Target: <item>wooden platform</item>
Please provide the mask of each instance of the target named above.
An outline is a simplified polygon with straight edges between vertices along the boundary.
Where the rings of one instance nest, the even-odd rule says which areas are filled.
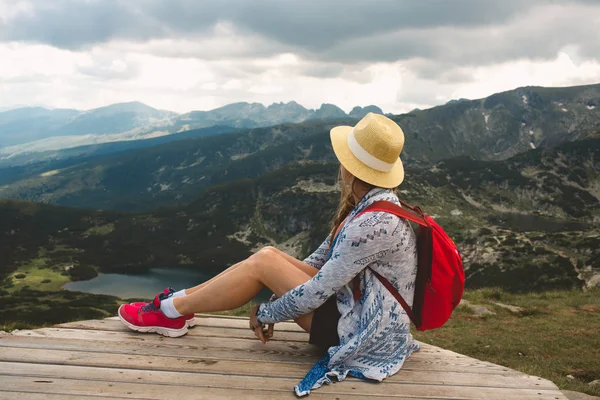
[[[16,332],[0,336],[0,399],[58,399],[63,400],[99,398],[122,399],[261,399],[294,399],[293,386],[298,383],[318,358],[313,347],[307,343],[307,334],[293,323],[277,324],[274,340],[265,345],[259,342],[247,328],[248,322],[243,318],[197,315],[198,325],[182,338],[164,338],[154,334],[140,334],[129,331],[116,318],[75,322],[37,330]],[[564,395],[549,381],[429,345],[423,344],[422,349],[411,357],[400,372],[381,383],[372,383],[350,378],[342,382],[324,386],[311,394],[309,399],[499,399],[534,399],[565,400]]]

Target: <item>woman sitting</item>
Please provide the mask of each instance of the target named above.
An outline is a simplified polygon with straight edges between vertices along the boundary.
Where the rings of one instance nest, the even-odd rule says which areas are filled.
[[[326,354],[294,389],[299,397],[329,381],[332,376],[341,381],[349,374],[356,377],[381,380],[397,372],[411,353],[419,348],[409,331],[410,320],[403,308],[376,277],[373,270],[387,279],[411,306],[417,269],[416,235],[407,221],[387,212],[369,212],[356,216],[372,203],[382,200],[400,204],[394,189],[403,181],[404,171],[400,156],[404,143],[404,134],[397,124],[385,116],[369,113],[355,127],[341,126],[332,129],[330,133],[333,149],[340,163],[339,178],[342,184],[341,199],[331,233],[316,251],[302,262],[273,247],[266,247],[201,285],[177,292],[167,290],[156,297],[153,302],[122,305],[118,315],[125,325],[136,331],[155,332],[172,337],[184,335],[193,314],[235,309],[249,303],[265,286],[278,298],[253,308],[250,317],[250,327],[264,344],[273,336],[273,323],[292,319],[310,334],[310,342],[320,347]]]

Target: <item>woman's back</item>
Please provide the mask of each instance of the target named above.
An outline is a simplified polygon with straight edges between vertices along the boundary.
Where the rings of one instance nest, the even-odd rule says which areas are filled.
[[[340,317],[338,325],[339,345],[328,349],[328,374],[343,378],[349,373],[357,376],[380,380],[396,372],[411,353],[418,348],[410,333],[410,321],[402,307],[370,270],[373,269],[389,280],[411,305],[413,296],[417,265],[416,236],[410,224],[396,216],[382,212],[358,214],[376,201],[384,200],[399,204],[398,198],[391,189],[375,188],[368,192],[353,209],[331,245],[326,241],[307,261],[320,270],[311,280],[283,295],[277,302],[261,307],[259,314],[263,320],[282,320],[304,312],[315,310],[328,298],[335,294]],[[311,383],[309,374],[306,382],[297,387],[297,393],[301,394],[324,381]],[[353,279],[359,275],[361,297],[355,301],[353,295]],[[325,256],[324,247],[330,247]]]

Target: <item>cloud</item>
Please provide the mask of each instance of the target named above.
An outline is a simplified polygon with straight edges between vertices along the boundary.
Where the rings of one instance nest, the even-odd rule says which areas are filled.
[[[426,2],[418,0],[382,0],[375,2],[344,0],[331,0],[327,2],[303,1],[258,0],[251,2],[244,0],[175,0],[30,0],[26,1],[4,1],[5,17],[2,26],[2,36],[9,40],[21,40],[45,43],[61,48],[76,49],[114,39],[137,40],[143,41],[158,38],[174,38],[204,33],[220,22],[229,22],[243,30],[253,32],[282,43],[296,45],[309,49],[323,49],[344,40],[408,28],[428,28],[444,26],[479,26],[494,23],[501,23],[525,11],[542,0],[490,2],[475,0],[434,0]]]
[[[96,57],[87,62],[77,65],[77,72],[85,75],[103,80],[110,79],[128,80],[139,76],[140,72],[140,68],[138,64],[126,61],[120,58]]]
[[[3,93],[0,105],[38,103],[64,107],[88,108],[121,101],[140,100],[158,107],[182,112],[210,108],[237,101],[273,102],[294,100],[314,109],[324,102],[333,103],[349,111],[354,105],[379,104],[385,111],[400,112],[442,103],[454,97],[480,97],[517,86],[531,84],[548,85],[589,83],[600,80],[600,0],[527,1],[447,0],[331,0],[324,2],[313,0],[60,0],[0,0],[0,81]]]

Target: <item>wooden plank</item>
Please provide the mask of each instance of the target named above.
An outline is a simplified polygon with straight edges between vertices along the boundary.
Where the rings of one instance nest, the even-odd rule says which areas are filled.
[[[119,332],[49,328],[32,331],[20,331],[15,336],[35,336],[58,337],[90,341],[99,338],[112,341],[124,341],[126,336],[136,342],[164,344],[175,344],[189,345],[191,349],[201,349],[206,347],[208,338],[194,338],[190,337],[180,338],[166,338],[152,334],[140,334],[133,332]],[[514,374],[519,372],[498,365],[465,356],[442,349],[437,348],[436,352],[430,353],[418,351],[410,357],[409,362],[417,361],[416,365],[411,364],[410,368],[423,369],[434,369],[449,368],[458,372],[462,372],[461,368],[466,365],[481,369],[487,369],[481,373],[491,373]],[[271,350],[283,352],[293,350],[302,351],[303,346],[309,347],[311,352],[306,354],[308,358],[304,362],[302,358],[293,359],[297,363],[313,363],[315,359],[309,357],[314,357],[315,348],[311,345],[294,342],[271,342],[264,345],[257,340],[233,339],[226,340],[217,339],[218,343],[217,348],[221,349],[233,346],[237,348],[244,348],[244,343],[249,344],[251,352],[263,352]],[[232,359],[227,350],[223,350],[220,359]],[[187,357],[200,358],[197,351],[190,351]],[[254,358],[244,356],[244,360]]]
[[[46,337],[57,337],[90,341],[96,340],[121,341],[131,340],[131,342],[164,344],[189,346],[190,349],[203,349],[211,345],[221,349],[223,354],[220,358],[232,358],[224,348],[247,349],[252,352],[266,352],[270,350],[285,352],[293,350],[298,352],[307,351],[305,361],[301,358],[295,359],[294,362],[304,362],[312,364],[319,357],[315,356],[316,347],[305,343],[293,342],[271,342],[265,345],[254,339],[250,340],[242,339],[230,339],[224,340],[212,337],[213,343],[207,343],[211,338],[186,337],[180,338],[166,338],[153,334],[139,334],[135,332],[122,332],[87,330],[54,328],[45,328],[32,331],[20,331],[15,336]],[[442,349],[428,346],[436,351],[428,352],[417,352],[410,357],[416,360],[429,363],[424,367],[431,368],[430,364],[444,363],[444,369],[449,367],[448,362],[455,360],[464,361],[461,365],[470,364],[480,367],[494,368],[505,373],[517,373],[517,372],[501,366],[465,356]],[[196,351],[190,351],[188,356],[195,357]],[[255,359],[251,355],[242,357],[244,359]],[[3,341],[0,336],[0,346]]]
[[[188,346],[153,344],[135,342],[131,343],[94,341],[92,346],[89,341],[81,340],[69,340],[21,336],[6,336],[0,338],[0,346],[27,349],[68,350],[120,354],[130,354],[172,357],[191,357],[190,351],[195,351],[197,357],[219,359],[223,359],[223,352],[227,351],[227,357],[234,360],[241,359],[248,361],[279,362],[298,361],[298,357],[291,352],[282,354],[265,349],[261,344],[257,345],[250,351],[208,348],[198,349],[192,349]],[[548,381],[517,372],[513,374],[490,376],[490,374],[444,371],[439,371],[434,374],[430,373],[425,374],[420,371],[411,370],[410,363],[391,379],[398,379],[403,382],[451,384],[503,387],[555,388],[554,384]],[[309,358],[300,356],[299,364],[306,364],[308,369],[317,361],[317,357]]]
[[[420,371],[403,370],[386,380],[390,384],[415,384],[434,385],[457,386],[501,387],[510,388],[527,388],[534,389],[555,390],[556,386],[551,382],[540,378],[529,376],[524,374],[505,376],[504,375],[492,376],[488,374],[468,373],[460,373],[444,371],[433,373],[425,374]],[[0,362],[0,373],[21,375],[25,375],[29,372],[36,371],[41,368],[49,368],[56,369],[53,365],[36,364],[36,368],[29,370],[23,370],[26,366],[35,364],[30,364],[4,362]],[[283,379],[292,379],[287,377],[282,377],[275,375],[271,375],[272,378]],[[86,367],[71,367],[74,368],[88,368]]]
[[[179,388],[198,388],[197,392],[202,393],[209,389],[217,388],[235,391],[242,391],[250,393],[273,391],[283,394],[292,390],[295,381],[291,379],[266,377],[229,376],[210,374],[126,370],[82,367],[65,367],[57,368],[51,365],[42,365],[13,363],[1,365],[0,377],[6,369],[10,369],[4,376],[10,380],[28,378],[29,382],[51,384],[57,381],[82,382],[94,386],[128,384],[140,386],[163,386],[162,393],[176,394],[179,399]],[[349,378],[346,382],[325,386],[314,393],[322,394],[339,395],[366,398],[374,398],[391,397],[399,395],[410,397],[432,397],[443,398],[504,400],[510,396],[516,396],[520,399],[550,399],[557,390],[519,389],[410,384],[402,385],[373,384]]]
[[[248,330],[248,318],[244,317],[237,317],[220,315],[206,314],[196,314],[196,326],[199,328],[203,326],[242,329]],[[275,334],[280,331],[299,332],[305,334],[307,333],[294,322],[283,322],[275,324]],[[468,357],[445,349],[443,349],[420,341],[421,347],[420,353],[425,353],[430,352],[452,354],[458,357]],[[110,317],[103,320],[119,321],[119,317]],[[59,326],[65,326],[65,324]]]
[[[88,396],[83,395],[61,394],[39,393],[32,392],[12,391],[4,391],[0,389],[0,400],[82,400],[80,399],[89,400],[99,399],[122,400],[128,400],[127,398],[111,396],[103,396],[99,394],[96,394]],[[155,400],[155,398],[149,398],[146,400]]]
[[[142,334],[132,331],[117,320],[88,320],[56,325],[57,327],[69,329],[98,330],[127,333],[146,338],[150,336],[159,336],[155,334]],[[197,328],[190,329],[186,337],[191,338],[195,338],[202,337],[202,341],[206,337],[249,339],[255,341],[257,340],[253,332],[248,329],[217,327],[206,327]],[[292,342],[299,343],[308,341],[308,334],[299,332],[276,332],[271,343],[282,342]],[[424,350],[422,354],[433,352],[441,354],[451,355],[456,358],[462,358],[476,360],[466,356],[443,349],[424,344],[422,346]],[[480,363],[486,363],[482,361],[475,360]],[[496,364],[487,363],[491,366]]]
[[[205,314],[196,314],[195,318],[196,326],[207,326],[231,328],[248,329],[248,317],[236,317]],[[282,322],[275,324],[275,329],[278,331],[284,331],[306,333],[303,329],[294,322]],[[119,321],[119,316],[105,318],[105,320]]]
[[[45,382],[39,382],[39,378],[21,377],[12,377],[3,384],[3,391],[30,392],[57,394],[67,394],[79,396],[93,396],[99,392],[104,396],[116,396],[128,399],[156,399],[157,397],[181,400],[216,400],[237,398],[247,400],[266,400],[295,399],[296,397],[291,390],[284,391],[268,390],[257,391],[212,387],[197,388],[199,387],[171,386],[143,383],[115,382],[68,379],[55,379]],[[315,392],[311,394],[311,398],[320,399],[331,399],[332,395]],[[345,395],[343,399],[359,400],[365,396]],[[409,397],[384,396],[377,399],[407,399]]]
[[[193,328],[189,330],[188,336],[217,337],[235,337],[240,338],[255,339],[254,333],[247,328],[245,329],[206,326],[199,329]],[[102,330],[122,332],[132,332],[129,328],[125,327],[119,320],[87,320],[55,325],[56,327],[95,330]],[[284,341],[307,342],[309,337],[308,333],[302,332],[292,332],[285,331],[281,332],[276,332],[273,341]]]
[[[0,337],[0,347],[9,347],[41,349],[68,350],[127,354],[149,355],[169,357],[173,356],[188,357],[196,356],[247,360],[252,361],[275,362],[286,362],[293,360],[298,363],[305,364],[310,367],[322,357],[304,351],[293,349],[284,344],[278,343],[270,343],[266,346],[258,341],[240,340],[224,340],[216,338],[208,338],[202,342],[177,340],[171,341],[152,340],[143,342],[132,340],[102,340],[98,337],[88,338],[67,339],[59,337],[38,337],[13,335]],[[207,344],[208,339],[213,341]],[[310,346],[311,350],[315,350]]]
[[[320,357],[318,348],[307,343],[278,341],[271,341],[265,346],[256,339],[246,339],[232,338],[226,339],[209,337],[203,338],[187,336],[176,338],[167,338],[154,334],[141,334],[134,332],[122,332],[55,328],[44,328],[30,331],[19,331],[12,335],[0,336],[0,347],[2,338],[17,337],[37,337],[60,338],[72,340],[97,341],[116,341],[126,343],[155,343],[158,347],[181,348],[192,350],[211,347],[221,349],[230,349],[235,350],[242,349],[254,352],[267,352],[291,354],[302,357]],[[425,344],[417,354],[431,354],[436,357],[445,356],[457,358],[469,358],[466,356]]]
[[[0,351],[0,361],[61,364],[68,365],[146,369],[155,369],[158,364],[162,370],[169,370],[193,372],[204,372],[261,376],[267,375],[272,376],[299,378],[303,377],[310,369],[310,365],[293,362],[280,362],[276,363],[203,357],[202,353],[181,357],[150,356],[131,354],[122,354],[63,350],[29,349],[25,351],[20,348],[14,348],[2,347]],[[436,363],[426,361],[409,359],[403,366],[403,370],[413,370],[431,373],[435,371],[450,371],[460,373],[467,372],[494,375],[514,375],[515,371],[504,372],[493,364],[489,365],[462,361],[440,361]]]

